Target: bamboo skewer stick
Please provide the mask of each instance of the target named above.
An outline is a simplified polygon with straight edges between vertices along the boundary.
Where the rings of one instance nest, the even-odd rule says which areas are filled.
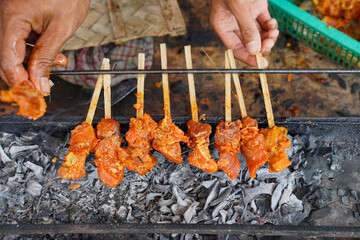
[[[138,74],[137,83],[137,103],[139,106],[137,109],[136,113],[136,117],[138,118],[142,118],[144,105],[144,78],[145,78],[144,74]],[[144,69],[145,67],[145,54],[143,53],[139,53],[138,56],[138,69]]]
[[[267,82],[267,78],[265,74],[261,73],[260,75],[260,79],[263,93],[267,117],[269,128],[271,128],[275,126],[274,119],[271,102],[270,97],[270,95]],[[263,58],[261,52],[256,54],[256,58],[259,70],[260,69],[264,69]]]
[[[192,117],[193,121],[198,121],[198,108],[196,100],[196,96],[194,80],[194,75],[192,74],[187,74],[188,78],[189,90],[191,107]],[[193,69],[191,55],[191,46],[189,45],[187,46],[185,46],[185,51],[186,65],[187,69]]]
[[[239,77],[237,73],[233,73],[235,74],[232,74],[237,96],[242,117],[243,118],[247,116],[247,113],[243,95],[240,82]],[[236,65],[235,60],[232,49],[228,49],[230,50],[227,50],[227,56],[229,60],[231,69],[236,69]]]
[[[111,75],[107,74],[105,75],[103,75],[104,95],[105,120],[106,119],[110,119],[111,117]],[[110,70],[110,62],[108,61],[106,61],[105,66],[105,70]]]
[[[170,100],[169,90],[168,75],[168,74],[163,73],[165,74],[162,74],[163,94],[164,104],[164,108],[165,118],[167,118],[171,119]],[[163,43],[161,44],[160,45],[161,63],[162,70],[163,69],[167,69],[167,54],[166,45],[167,44]]]
[[[225,121],[227,121],[231,122],[231,74],[225,74]],[[227,54],[225,51],[225,69],[230,69],[230,65],[229,60],[227,56]]]
[[[87,123],[92,124],[93,119],[97,105],[100,93],[102,88],[103,82],[103,76],[105,75],[99,75],[96,83],[91,101],[87,115],[86,120]],[[108,60],[110,59],[104,58],[102,62],[101,69],[104,70],[106,63],[110,61]]]

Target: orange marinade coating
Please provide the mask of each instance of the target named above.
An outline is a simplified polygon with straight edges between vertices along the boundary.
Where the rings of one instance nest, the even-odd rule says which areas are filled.
[[[1,101],[10,103],[15,102],[19,105],[19,110],[17,114],[30,119],[35,120],[41,117],[45,114],[46,110],[46,103],[44,98],[41,92],[34,88],[30,81],[25,81],[17,85],[16,85],[9,90],[4,90],[0,92],[0,99]]]
[[[210,143],[209,137],[211,133],[211,127],[209,124],[205,124],[191,120],[189,120],[187,124],[188,129],[187,134],[189,138],[188,147],[195,150],[189,154],[189,163],[194,166],[210,173],[218,171],[218,166],[212,158],[210,154],[209,145],[209,141]]]
[[[173,123],[172,123],[171,119],[165,118],[159,122],[158,127],[155,131],[154,136],[154,140],[152,145],[154,149],[160,152],[168,159],[176,163],[180,163],[184,161],[181,155],[181,149],[180,142],[188,143],[188,137],[184,135],[184,132]]]
[[[261,134],[259,134],[258,124],[256,120],[251,118],[247,116],[241,120],[243,126],[241,132],[242,139],[241,152],[245,157],[251,179],[256,177],[256,171],[264,164],[268,161],[269,157],[268,153],[266,149],[265,141],[265,137]]]
[[[99,141],[95,148],[95,154],[97,158],[94,160],[96,167],[97,165],[99,179],[106,185],[112,187],[116,187],[120,183],[123,178],[124,172],[124,167],[118,158],[118,150],[124,140],[122,138],[120,134],[120,124],[112,119],[106,119],[102,118],[97,127],[97,134]]]
[[[291,165],[291,162],[288,160],[287,155],[285,148],[289,148],[291,144],[291,140],[287,138],[287,128],[274,126],[273,128],[261,129],[260,132],[265,136],[266,142],[266,148],[269,153],[269,172],[277,172],[282,171],[286,168]]]
[[[217,162],[218,168],[223,171],[232,179],[236,178],[240,172],[240,164],[239,160],[235,154],[239,153],[241,144],[240,139],[241,141],[241,129],[242,125],[240,120],[233,122],[225,121],[220,121],[216,128],[215,142],[215,146],[220,152],[220,157]]]
[[[85,166],[85,161],[87,156],[97,143],[97,139],[93,127],[88,123],[84,121],[82,124],[78,125],[75,129],[71,131],[71,137],[69,142],[70,146],[69,149],[69,153],[65,157],[65,162],[62,163],[62,167],[58,171],[59,175],[63,178],[68,179],[77,179],[86,175],[84,168]]]
[[[151,143],[154,138],[154,133],[157,128],[157,124],[149,115],[145,113],[141,118],[132,118],[130,121],[129,130],[126,135],[126,139],[128,143],[128,147],[125,149],[118,149],[118,156],[124,166],[130,170],[137,171],[140,175],[144,175],[151,170],[157,163],[157,159],[148,153],[152,150]]]

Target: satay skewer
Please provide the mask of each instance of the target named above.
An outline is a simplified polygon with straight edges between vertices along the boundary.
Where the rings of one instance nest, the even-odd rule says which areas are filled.
[[[268,128],[260,130],[260,133],[264,135],[266,143],[266,148],[269,153],[269,172],[276,172],[283,171],[287,167],[291,165],[291,163],[287,157],[287,153],[285,149],[290,147],[291,143],[291,140],[287,139],[287,129],[283,127],[279,127],[275,126],[272,108],[270,98],[266,75],[261,72],[260,78],[264,99],[268,122]],[[256,56],[257,63],[259,69],[264,69],[264,62],[262,54],[258,53]]]
[[[194,75],[190,73],[188,75],[187,73],[188,79],[189,88],[190,100],[191,107],[192,119],[193,121],[198,122],[198,108],[196,100],[196,96],[194,80]],[[189,45],[185,46],[185,53],[186,65],[187,69],[193,69],[192,63],[191,52],[191,47],[192,46]]]
[[[165,117],[159,122],[157,127],[154,133],[154,139],[152,143],[153,148],[158,151],[162,153],[166,158],[176,163],[180,163],[184,161],[181,155],[181,149],[180,142],[188,142],[188,137],[185,136],[183,131],[179,128],[171,121],[170,102],[170,98],[168,82],[168,74],[162,74],[163,87],[164,107]],[[161,61],[162,69],[167,69],[167,63],[166,44],[160,44],[160,49]]]
[[[239,104],[241,114],[242,118],[246,117],[247,115],[247,113],[243,95],[240,82],[239,77],[237,73],[234,73],[233,75],[232,73],[234,85],[236,90],[237,97]],[[236,65],[232,49],[228,49],[230,50],[227,50],[227,56],[229,60],[231,69],[236,69]]]
[[[107,75],[103,75],[104,96],[104,101],[105,115],[105,119],[110,119],[111,117],[111,75],[109,74],[105,74]],[[105,68],[106,70],[110,70],[110,63],[111,62],[107,61],[105,63]]]
[[[262,73],[260,73],[260,80],[262,88],[264,99],[267,117],[269,128],[271,128],[275,126],[273,113],[268,86],[266,74]],[[256,58],[259,70],[260,69],[264,69],[264,60],[262,55],[260,51],[259,53],[256,54]]]
[[[169,88],[168,78],[168,74],[164,73],[162,75],[163,92],[164,106],[164,110],[165,118],[171,119],[170,101]],[[160,44],[161,65],[162,69],[167,69],[167,60],[166,45],[167,44],[164,43]]]
[[[103,84],[104,75],[99,75],[96,83],[91,101],[87,115],[86,120],[87,123],[92,124],[92,122],[95,112],[100,94]],[[111,61],[107,58],[104,58],[101,65],[101,70],[104,70],[106,65],[110,63],[108,62]]]
[[[137,83],[137,100],[136,117],[138,118],[142,118],[144,106],[144,83],[145,75],[143,74],[138,74]],[[139,70],[143,70],[145,67],[145,54],[143,53],[139,53],[138,56],[138,68]]]
[[[231,122],[231,74],[225,74],[225,121],[227,121]],[[230,65],[229,60],[225,51],[225,69],[230,69]]]

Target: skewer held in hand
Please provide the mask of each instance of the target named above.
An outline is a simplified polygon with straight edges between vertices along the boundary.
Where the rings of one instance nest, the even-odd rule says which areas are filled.
[[[194,80],[194,75],[192,74],[187,74],[188,78],[189,89],[191,108],[192,116],[192,120],[197,122],[198,120],[198,108],[196,100],[196,96]],[[187,69],[193,69],[192,63],[191,52],[191,46],[189,45],[187,46],[185,46],[185,51],[186,65]]]
[[[247,115],[247,113],[243,95],[240,82],[239,77],[237,73],[235,73],[231,75],[233,76],[233,81],[235,86],[237,97],[239,104],[240,109],[242,118],[246,117]],[[227,56],[229,60],[231,69],[236,69],[236,65],[235,60],[232,49],[228,49],[230,50],[227,50]]]
[[[144,74],[138,74],[137,85],[137,101],[138,107],[136,113],[136,117],[138,118],[142,118],[144,105],[144,78],[145,78]],[[139,53],[138,56],[138,69],[144,69],[145,67],[145,54],[143,53]]]
[[[263,93],[267,117],[269,128],[271,128],[275,126],[274,119],[271,102],[270,97],[270,95],[267,82],[267,78],[265,74],[261,73],[260,74],[260,79]],[[259,70],[260,69],[264,69],[263,58],[261,52],[256,54],[256,58]]]
[[[225,74],[225,121],[227,121],[231,122],[231,74],[227,74],[229,73]],[[225,51],[225,69],[230,69],[229,58],[228,60],[227,54]]]
[[[99,75],[96,83],[91,101],[87,115],[86,120],[87,123],[91,124],[94,116],[98,101],[99,97],[102,88],[104,76],[103,74]],[[104,58],[102,62],[101,69],[102,70],[104,70],[106,65],[107,62],[108,64],[110,60],[106,58]]]
[[[104,97],[105,119],[110,119],[111,117],[111,75],[107,74],[103,76],[104,93]],[[105,70],[110,70],[110,62],[108,61],[106,61],[105,66]]]
[[[162,75],[163,92],[164,104],[164,108],[165,118],[167,118],[171,119],[170,100],[169,91],[168,74],[164,73]],[[163,43],[161,44],[160,45],[161,63],[162,70],[163,69],[167,69],[167,54],[166,45],[167,44]]]

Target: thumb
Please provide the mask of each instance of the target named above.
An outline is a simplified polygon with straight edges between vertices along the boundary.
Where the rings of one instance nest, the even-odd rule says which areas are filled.
[[[261,50],[261,37],[254,18],[253,18],[251,10],[251,0],[239,0],[233,1],[229,0],[231,1],[227,1],[228,6],[230,10],[236,19],[240,29],[241,38],[243,43],[247,50],[250,55],[254,55]]]
[[[49,26],[42,34],[37,41],[32,52],[29,60],[28,71],[30,80],[34,85],[38,89],[44,93],[44,95],[48,95],[50,92],[49,77],[52,65],[53,65],[54,61],[57,56],[59,51],[63,45],[69,38],[72,34],[63,34],[59,28],[52,28],[50,24]]]

